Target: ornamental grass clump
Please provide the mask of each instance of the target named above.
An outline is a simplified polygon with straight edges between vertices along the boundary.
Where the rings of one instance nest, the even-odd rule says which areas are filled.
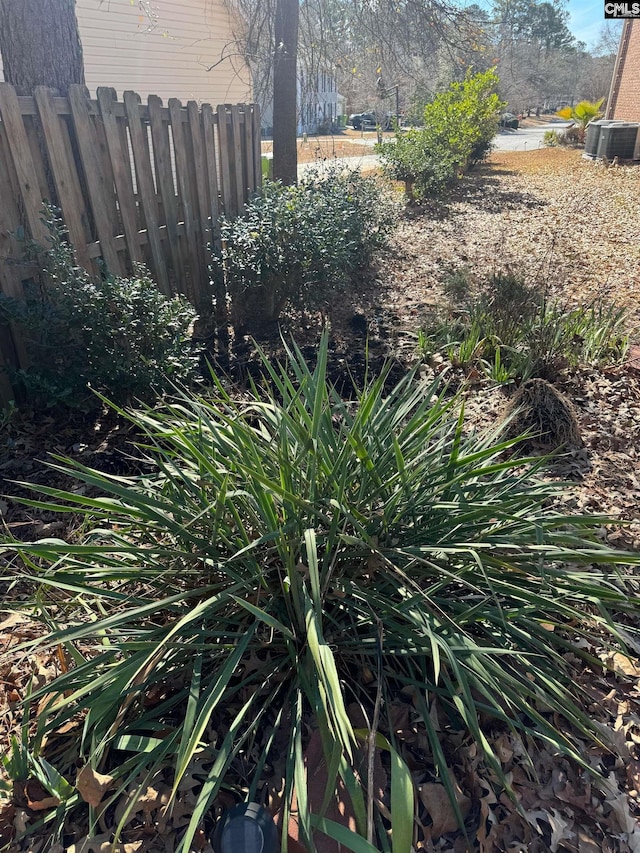
[[[391,772],[389,801],[393,852],[410,853],[413,835],[414,786],[403,756],[407,747],[390,718],[393,698],[410,695],[412,718],[454,803],[455,793],[434,712],[475,740],[494,787],[509,790],[509,781],[485,731],[489,721],[530,736],[588,766],[581,739],[599,740],[601,731],[584,710],[589,701],[574,678],[574,666],[602,668],[595,650],[623,647],[631,629],[618,624],[638,609],[619,564],[640,559],[607,548],[594,537],[603,519],[563,514],[551,501],[561,487],[536,480],[536,462],[503,458],[512,442],[466,434],[457,401],[410,373],[385,394],[385,374],[369,380],[355,402],[344,402],[326,379],[328,347],[325,335],[313,370],[294,346],[280,366],[263,357],[264,386],[237,400],[219,384],[210,398],[178,393],[172,402],[128,414],[140,432],[151,473],[129,478],[110,476],[61,458],[52,464],[85,486],[67,491],[39,486],[35,505],[86,515],[83,531],[74,541],[6,542],[14,574],[33,586],[37,612],[49,633],[24,647],[58,646],[68,662],[66,670],[30,698],[47,695],[39,732],[50,736],[71,721],[82,720],[82,736],[52,763],[72,783],[78,767],[89,765],[114,779],[93,817],[167,766],[177,796],[187,774],[196,805],[178,850],[188,852],[196,830],[222,787],[251,800],[266,777],[283,794],[285,827],[295,788],[301,840],[312,851],[314,826],[338,838],[345,830],[310,809],[303,758],[310,724],[320,730],[329,777],[342,776],[360,836],[373,826],[372,846],[353,833],[346,845],[361,852],[389,848],[387,823],[368,820],[367,774],[356,771],[356,754],[368,741],[368,729],[356,729],[348,707],[357,702],[369,727],[377,719],[377,739]]]

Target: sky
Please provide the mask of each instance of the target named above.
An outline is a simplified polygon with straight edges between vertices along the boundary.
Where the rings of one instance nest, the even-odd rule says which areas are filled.
[[[604,23],[604,5],[603,0],[569,0],[567,7],[570,16],[569,29],[577,39],[586,43],[588,47],[593,47],[597,42]]]
[[[569,29],[576,38],[586,44],[588,49],[593,48],[599,40],[600,33],[605,23],[604,14],[604,0],[567,0],[566,7],[569,14]],[[488,10],[491,6],[491,0],[463,0],[462,5],[469,5],[475,3]]]

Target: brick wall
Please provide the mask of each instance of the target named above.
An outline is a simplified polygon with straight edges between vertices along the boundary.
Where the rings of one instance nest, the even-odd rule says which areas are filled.
[[[608,118],[625,121],[640,121],[640,20],[626,20],[622,35],[618,61],[614,75],[607,113]]]

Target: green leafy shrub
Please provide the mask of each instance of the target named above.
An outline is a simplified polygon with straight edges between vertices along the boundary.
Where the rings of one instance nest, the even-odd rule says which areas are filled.
[[[559,133],[555,130],[549,130],[544,132],[543,139],[543,144],[548,147],[557,147],[560,143]]]
[[[452,274],[444,283],[443,289],[451,301],[451,316],[445,321],[439,317],[432,330],[425,333],[435,347],[438,341],[455,367],[481,366],[494,378],[502,382],[517,378],[552,376],[564,367],[582,364],[603,364],[619,362],[624,358],[629,344],[626,311],[599,300],[588,306],[567,306],[549,298],[545,291],[510,272],[498,272],[486,280],[477,282],[467,269],[461,269]]]
[[[266,764],[282,769],[286,827],[295,783],[302,843],[313,852],[311,833],[319,818],[310,816],[302,760],[310,724],[319,727],[330,777],[340,773],[351,798],[359,833],[365,834],[365,796],[352,768],[358,735],[345,709],[356,701],[370,720],[380,695],[379,741],[392,755],[390,807],[394,852],[409,853],[412,840],[414,788],[402,756],[406,747],[393,722],[393,700],[410,701],[413,728],[429,750],[441,780],[456,801],[434,713],[468,733],[497,789],[509,788],[509,780],[485,733],[492,723],[527,736],[517,740],[526,750],[529,736],[589,767],[582,753],[584,737],[601,738],[601,729],[582,708],[592,701],[574,677],[574,667],[602,666],[593,649],[622,647],[640,603],[613,567],[640,558],[611,550],[596,539],[603,519],[556,512],[550,499],[563,487],[537,481],[526,460],[504,460],[507,443],[465,434],[456,403],[410,374],[387,393],[384,374],[370,381],[355,405],[346,402],[325,382],[328,348],[325,334],[312,372],[296,349],[281,367],[262,360],[272,390],[264,397],[231,398],[220,385],[212,400],[189,395],[131,415],[155,472],[127,480],[61,461],[53,467],[99,489],[102,499],[37,486],[48,509],[87,513],[84,539],[71,544],[49,539],[33,543],[8,542],[5,547],[21,565],[23,589],[30,580],[47,635],[26,642],[22,648],[62,647],[72,665],[32,695],[35,702],[48,695],[38,730],[45,735],[82,716],[82,737],[55,758],[57,772],[69,779],[86,763],[114,777],[114,787],[99,808],[109,808],[161,768],[170,768],[175,795],[186,777],[198,800],[178,850],[188,852],[196,829],[222,787],[254,800]],[[389,849],[387,838],[372,847],[351,843],[353,850]],[[373,675],[371,684],[357,676],[365,668]],[[149,700],[160,684],[162,700]]]
[[[424,109],[424,127],[396,133],[396,142],[383,143],[376,148],[381,154],[386,172],[391,178],[405,182],[409,196],[423,197],[440,193],[470,166],[485,158],[490,149],[491,141],[498,129],[499,111],[503,105],[494,91],[499,81],[495,71],[490,70],[474,75],[468,74],[463,82],[451,84],[448,90],[439,94]]]
[[[89,389],[95,389],[118,402],[135,398],[148,399],[166,387],[168,381],[186,381],[194,375],[198,365],[198,355],[191,349],[190,328],[196,314],[187,301],[179,297],[165,298],[142,267],[134,278],[94,277],[76,265],[72,250],[65,241],[60,222],[51,220],[51,248],[37,254],[43,272],[40,281],[27,287],[23,301],[0,296],[0,315],[4,320],[19,323],[25,334],[32,366],[12,377],[36,406],[51,406],[59,403],[74,407],[86,407],[94,404],[95,398]]]
[[[356,270],[367,265],[377,249],[384,245],[395,222],[395,205],[374,179],[336,165],[307,171],[297,186],[283,186],[278,183],[265,181],[260,195],[248,204],[242,217],[222,222],[223,251],[220,260],[223,264],[228,289],[231,294],[234,325],[257,331],[263,326],[276,321],[288,301],[312,308],[325,306],[336,293],[347,286]]]

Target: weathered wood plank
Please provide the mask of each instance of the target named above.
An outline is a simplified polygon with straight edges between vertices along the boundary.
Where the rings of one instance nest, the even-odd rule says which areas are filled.
[[[58,116],[53,105],[53,91],[45,87],[36,87],[34,95],[47,150],[51,173],[69,237],[79,263],[88,270],[92,271],[92,265],[86,250],[87,245],[91,238],[91,233],[78,176],[72,158],[73,153],[63,133],[60,122],[65,120]]]
[[[137,211],[129,162],[129,153],[128,146],[123,148],[121,134],[115,108],[116,104],[114,90],[106,87],[100,87],[97,91],[100,118],[104,131],[115,184],[118,204],[128,251],[131,263],[140,263],[143,258],[138,233]]]
[[[158,96],[150,95],[148,101],[157,182],[163,202],[166,226],[166,234],[169,244],[170,253],[177,286],[184,278],[185,273],[178,231],[178,209],[173,176],[173,171],[169,139],[169,128],[163,117],[163,112],[169,118],[169,111],[162,109],[162,101]]]
[[[48,173],[48,167],[44,141],[42,135],[39,119],[37,116],[26,116],[22,118],[34,166],[41,199],[50,201],[55,204],[57,200],[55,197],[55,189],[51,183]]]
[[[217,110],[218,120],[218,136],[220,167],[220,179],[222,198],[224,213],[227,218],[232,218],[237,212],[235,201],[235,195],[233,191],[230,162],[230,150],[229,127],[230,116],[226,105],[219,105]]]
[[[0,82],[0,116],[5,127],[6,137],[18,184],[27,224],[34,240],[42,245],[48,245],[49,237],[47,229],[42,221],[42,200],[37,182],[36,172],[25,131],[15,91],[10,84]]]
[[[254,163],[254,190],[258,190],[262,184],[262,168],[261,127],[261,122],[260,109],[258,104],[252,104],[252,144]]]
[[[235,171],[236,208],[238,215],[242,213],[244,209],[246,190],[245,164],[244,162],[242,141],[243,135],[239,105],[236,104],[231,106],[231,113],[233,132],[233,151],[232,160]]]
[[[185,229],[187,248],[189,256],[190,280],[185,278],[188,299],[195,305],[196,298],[200,291],[201,269],[201,254],[199,249],[196,222],[194,200],[192,196],[185,136],[182,120],[182,106],[180,100],[173,98],[168,101],[174,145],[179,196],[181,203]]]
[[[69,86],[69,101],[78,145],[97,233],[102,248],[104,260],[109,271],[116,275],[123,275],[124,269],[114,243],[113,225],[110,213],[109,197],[113,192],[113,187],[107,183],[99,158],[97,137],[87,107],[87,101],[83,86],[77,84]]]
[[[161,292],[167,295],[171,295],[171,288],[165,263],[163,251],[158,229],[158,224],[157,204],[151,166],[150,155],[146,140],[147,135],[140,118],[139,105],[139,96],[134,92],[128,91],[123,94],[133,152],[139,196],[144,215],[152,254],[154,270]]]
[[[211,105],[203,104],[201,109],[202,113],[204,140],[204,150],[208,181],[211,224],[211,241],[213,252],[219,254],[221,249],[220,230],[220,214],[214,126],[214,115]],[[212,277],[215,317],[219,338],[226,347],[226,329],[228,322],[228,315],[226,299],[226,290],[222,266],[212,261]]]
[[[214,117],[212,108],[210,104],[203,104],[201,108],[202,114],[204,141],[204,152],[209,192],[209,214],[211,218],[212,240],[215,246],[219,240],[219,190],[216,157],[214,123]]]
[[[209,277],[207,273],[209,254],[209,246],[212,241],[212,235],[210,219],[210,202],[207,167],[205,157],[202,119],[196,101],[189,101],[187,105],[187,111],[193,149],[193,165],[196,183],[198,200],[199,238],[201,245],[201,273],[199,277],[200,291],[200,303],[203,308],[210,304]]]
[[[24,295],[18,271],[18,263],[23,253],[23,249],[17,236],[21,228],[20,215],[14,191],[15,175],[10,174],[11,164],[4,126],[0,124],[0,198],[2,202],[0,206],[0,290],[6,295],[15,299],[22,299]],[[6,329],[7,336],[10,340],[10,347],[15,356],[17,367],[25,369],[31,366],[21,330],[11,323]],[[2,374],[6,380],[4,391],[7,383],[11,386],[6,374]]]
[[[255,191],[256,185],[256,178],[254,165],[253,136],[253,120],[251,111],[249,105],[245,105],[243,110],[244,114],[243,131],[244,131],[243,142],[243,157],[245,158],[246,172],[245,203]]]

